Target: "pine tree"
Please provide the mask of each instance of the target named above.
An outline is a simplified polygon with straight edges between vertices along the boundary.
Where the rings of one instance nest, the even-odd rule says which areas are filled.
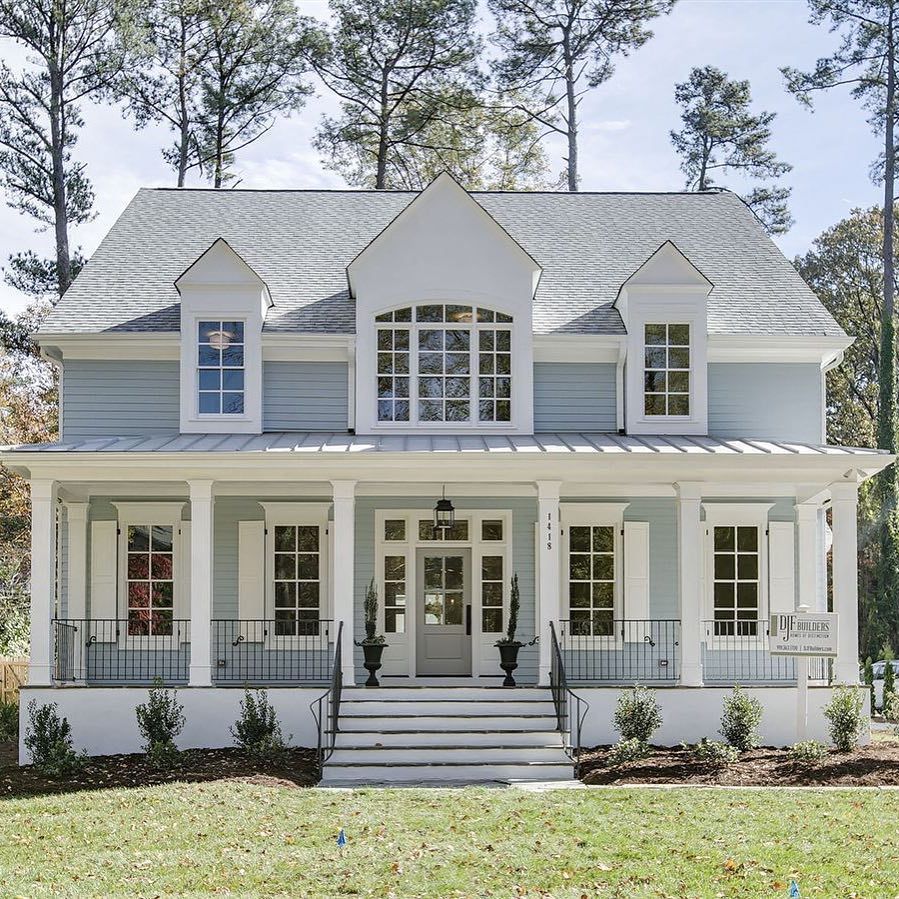
[[[791,170],[791,165],[778,160],[770,146],[771,126],[776,114],[764,111],[754,114],[750,110],[751,94],[749,81],[730,80],[725,73],[713,66],[692,69],[688,80],[675,86],[675,99],[681,108],[682,130],[669,133],[674,147],[681,158],[681,168],[687,179],[687,189],[703,191],[713,186],[715,173],[735,172],[754,179],[775,180]],[[792,223],[787,207],[790,188],[769,184],[755,187],[743,198],[771,234],[784,233]]]

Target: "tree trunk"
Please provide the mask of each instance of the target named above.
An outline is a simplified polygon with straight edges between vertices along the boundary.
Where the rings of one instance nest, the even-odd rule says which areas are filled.
[[[383,190],[386,186],[386,180],[388,145],[389,118],[388,113],[388,85],[389,71],[385,68],[382,73],[380,92],[380,107],[379,136],[375,185],[375,190]]]
[[[570,48],[570,34],[566,28],[563,35],[563,50],[565,63],[566,96],[567,118],[567,139],[568,145],[567,170],[568,190],[572,192],[578,192],[578,156],[577,133],[577,105],[576,88],[574,72],[574,63],[571,57]]]
[[[187,59],[187,24],[183,15],[180,21],[180,43],[178,89],[179,99],[179,118],[180,122],[179,135],[179,154],[177,174],[177,184],[179,188],[184,186],[188,162],[189,141],[190,137],[187,104],[187,79],[186,75]]]
[[[54,225],[56,246],[57,284],[58,293],[60,298],[71,283],[71,263],[69,248],[64,160],[64,147],[65,135],[63,85],[62,74],[55,60],[50,65],[51,107],[50,112],[52,174],[52,187],[54,211]]]
[[[219,108],[217,113],[214,179],[214,188],[221,188],[223,181],[223,163],[224,123],[223,94],[219,99]]]

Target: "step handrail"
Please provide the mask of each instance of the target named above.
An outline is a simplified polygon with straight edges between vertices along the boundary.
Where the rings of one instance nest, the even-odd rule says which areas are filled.
[[[342,639],[343,623],[341,620],[338,624],[330,684],[327,690],[309,705],[315,719],[317,728],[317,752],[320,769],[334,751],[339,722],[339,713],[343,683],[342,682]],[[325,719],[325,708],[327,704],[327,727]]]
[[[581,737],[583,724],[590,704],[569,688],[562,655],[554,623],[550,620],[551,648],[550,685],[557,721],[557,729],[562,737],[564,750],[574,763],[576,777],[579,772],[581,748]],[[569,706],[570,701],[574,701],[574,714],[571,718]]]

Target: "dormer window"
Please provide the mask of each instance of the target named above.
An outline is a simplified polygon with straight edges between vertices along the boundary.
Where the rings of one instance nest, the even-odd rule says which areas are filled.
[[[453,304],[427,304],[390,311],[376,316],[376,334],[377,422],[382,423],[407,423],[469,425],[509,424],[512,420],[512,338],[513,316],[486,308]]]
[[[646,323],[644,327],[644,412],[646,416],[686,417],[690,415],[691,371],[690,325],[686,323]]]
[[[198,325],[197,363],[198,409],[199,415],[243,415],[245,408],[245,356],[244,321],[200,320]]]

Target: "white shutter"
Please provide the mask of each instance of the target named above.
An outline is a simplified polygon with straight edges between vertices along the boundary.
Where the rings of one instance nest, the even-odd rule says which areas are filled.
[[[178,620],[189,620],[191,616],[190,583],[191,577],[191,521],[186,521],[179,522],[180,532],[179,559],[179,572],[176,587],[174,617]],[[188,628],[183,628],[183,642],[187,642]]]
[[[242,620],[260,620],[265,618],[265,521],[240,521],[238,527],[238,617]],[[241,626],[241,634],[247,642],[261,642],[264,635],[264,629],[260,624]]]
[[[626,627],[626,639],[630,641],[642,641],[651,629],[648,620],[650,616],[649,603],[649,522],[627,521],[623,525],[624,618],[630,621],[640,621],[646,624],[631,624]]]
[[[769,522],[768,527],[769,591],[769,609],[770,613],[785,612],[795,611],[795,525],[791,522]]]
[[[89,636],[94,638],[94,642],[116,642],[117,627],[108,619],[117,619],[117,571],[118,521],[95,521],[91,523],[91,542],[90,615],[91,623]],[[93,623],[102,620],[101,624]]]

